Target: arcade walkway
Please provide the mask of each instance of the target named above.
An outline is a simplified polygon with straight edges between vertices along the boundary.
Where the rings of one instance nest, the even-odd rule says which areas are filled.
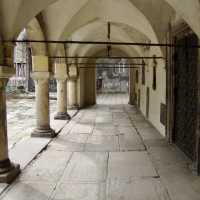
[[[64,128],[58,137],[51,142],[46,150],[41,153],[22,173],[18,180],[2,195],[2,200],[46,200],[50,199],[55,200],[200,200],[200,177],[193,175],[189,169],[190,161],[187,157],[174,146],[168,145],[158,132],[148,123],[144,119],[134,106],[126,105],[128,99],[125,95],[117,95],[101,95],[98,100],[98,105],[87,109],[81,110]]]

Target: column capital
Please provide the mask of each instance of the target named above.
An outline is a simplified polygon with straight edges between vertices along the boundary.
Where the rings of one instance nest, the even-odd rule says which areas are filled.
[[[31,76],[33,79],[33,80],[37,80],[35,81],[40,80],[48,80],[50,77],[50,72],[33,72],[32,71]]]
[[[32,56],[33,70],[33,72],[48,72],[49,70],[49,60],[48,56],[42,55],[34,55],[36,56]]]

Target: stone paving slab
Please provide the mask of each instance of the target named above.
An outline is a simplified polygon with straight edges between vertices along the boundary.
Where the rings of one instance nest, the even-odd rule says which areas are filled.
[[[39,156],[37,160],[32,162],[25,170],[21,175],[19,178],[21,181],[38,182],[56,182],[61,176],[67,164],[67,163],[71,157],[72,153],[71,152],[57,151],[45,151]]]
[[[84,134],[91,134],[93,130],[93,126],[92,125],[82,124],[77,124],[76,126],[75,124],[75,128],[74,126],[72,130],[73,133]]]
[[[108,123],[108,124],[112,123],[112,116],[106,117],[108,116],[104,117],[106,116],[100,116],[96,117],[95,123],[99,123],[97,124],[101,123],[105,124],[103,123]]]
[[[148,149],[151,158],[155,165],[158,169],[160,168],[164,168],[168,166],[169,165],[188,165],[192,163],[190,159],[180,150],[177,147],[173,146],[166,146],[162,147],[152,147]]]
[[[76,184],[72,183],[59,184],[55,191],[53,195],[52,200],[105,200],[105,184],[101,183],[92,183],[94,184],[88,183],[81,184],[79,183]]]
[[[137,135],[138,134],[135,128],[132,127],[134,126],[123,126],[119,125],[117,128],[120,134],[129,134],[127,135],[132,134],[136,134]]]
[[[20,168],[23,169],[33,160],[35,156],[41,152],[43,148],[44,149],[47,146],[50,141],[50,139],[40,138],[27,138],[17,143],[17,144],[12,150],[11,148],[10,154],[10,158],[13,162],[18,163],[20,164]]]
[[[40,183],[34,182],[22,182],[18,181],[13,186],[6,194],[2,200],[47,200],[50,198],[51,194],[52,193],[55,186],[56,185],[52,183],[48,183],[38,182]]]
[[[72,133],[68,135],[61,135],[53,141],[50,143],[49,148],[53,150],[62,151],[75,152],[79,152],[84,151],[85,144],[87,140],[88,136],[85,134],[74,134]]]
[[[86,152],[80,153],[74,152],[69,164],[64,173],[63,178],[62,176],[61,182],[67,182],[92,183],[97,183],[102,182],[106,180],[107,172],[107,167],[108,153],[104,153],[96,152],[98,153],[92,152]]]
[[[94,127],[93,134],[94,135],[100,135],[104,136],[103,135],[105,136],[112,135],[114,136],[119,134],[118,130],[117,129],[114,125],[110,124],[98,124]]]
[[[158,170],[161,177],[161,179],[163,183],[166,187],[167,188],[172,200],[199,200],[200,198],[200,179],[199,177],[192,174],[190,170],[188,170],[188,166],[172,165],[171,166],[167,166],[164,168]]]
[[[120,147],[120,151],[142,151],[146,150],[145,147],[142,142],[139,136],[140,135],[132,134],[121,134],[123,135],[119,135],[119,141]]]
[[[148,156],[147,152],[111,152],[113,153],[109,153],[108,173],[108,178],[124,179],[128,179],[132,177],[154,177],[158,176],[158,175],[149,157]]]
[[[166,143],[164,139],[144,118],[137,110],[134,106],[124,105],[126,99],[121,96],[109,95],[104,95],[105,99],[101,100],[105,105],[97,105],[80,111],[62,130],[57,138],[51,141],[46,150],[24,170],[16,183],[10,186],[6,196],[6,200],[44,200],[97,200],[181,200],[199,200],[200,192],[200,178],[192,174],[189,168],[190,160],[177,148]],[[111,127],[111,131],[117,129],[117,135],[106,136],[95,134],[82,134],[73,132],[75,126],[82,125],[97,127],[103,127],[99,134],[105,134],[107,127]],[[0,184],[0,192],[6,188],[7,184]],[[103,117],[108,120],[112,119],[111,123],[104,123]],[[143,142],[147,148],[141,151],[140,144],[143,149]],[[34,146],[33,150],[38,148],[36,143]],[[133,127],[137,127],[137,130]],[[29,147],[24,148],[29,149]]]
[[[147,148],[156,147],[168,147],[171,145],[165,140],[167,139],[162,138],[164,139],[151,139],[143,140],[143,141]]]
[[[143,140],[156,139],[163,139],[163,136],[160,134],[159,133],[156,129],[155,131],[155,128],[151,127],[147,128],[138,128],[137,126],[137,129],[143,139]]]
[[[93,152],[100,151],[105,151],[103,152],[110,151],[119,151],[119,140],[118,136],[103,136],[97,135],[93,135],[91,136],[90,136],[86,143],[85,151],[95,151]]]
[[[145,179],[134,179],[126,182],[113,179],[107,181],[107,190],[106,199],[109,200],[171,200],[166,189],[163,185],[160,179],[151,178],[147,178]]]

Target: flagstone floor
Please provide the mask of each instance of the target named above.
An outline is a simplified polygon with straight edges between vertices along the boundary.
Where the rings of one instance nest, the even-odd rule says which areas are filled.
[[[98,96],[98,105],[82,110],[64,127],[59,136],[50,142],[46,150],[42,151],[35,160],[23,170],[19,178],[2,194],[0,199],[7,200],[200,200],[200,178],[192,174],[188,166],[192,163],[176,146],[168,144],[162,136],[147,122],[136,108],[127,104],[129,98],[125,95],[119,94],[112,95],[105,94]]]

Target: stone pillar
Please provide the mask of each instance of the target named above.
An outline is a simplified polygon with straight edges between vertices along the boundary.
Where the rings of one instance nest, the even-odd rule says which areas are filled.
[[[68,108],[71,109],[78,109],[77,96],[77,81],[74,77],[74,79],[72,78],[68,80],[67,85],[68,89],[67,87],[68,93]]]
[[[11,77],[15,72],[14,68],[0,66],[0,183],[10,183],[17,177],[20,172],[20,168],[18,164],[14,164],[10,161],[8,153],[8,148],[7,129],[7,122],[6,103],[6,87],[9,77]]]
[[[66,92],[67,94],[66,81],[67,83],[66,79],[57,79],[57,113],[55,117],[54,118],[54,119],[63,120],[69,120],[71,118],[68,113],[67,110],[67,96]]]
[[[34,78],[35,86],[36,106],[36,118],[37,116],[36,125],[36,129],[33,131],[32,136],[33,137],[45,137],[52,138],[56,136],[55,131],[51,129],[50,125],[49,106],[49,83],[50,73],[48,72],[33,72],[32,75],[33,80]]]
[[[57,81],[57,113],[54,119],[63,120],[69,120],[71,118],[67,111],[67,77],[67,73],[66,64],[64,63],[56,63],[55,66],[55,77]]]

